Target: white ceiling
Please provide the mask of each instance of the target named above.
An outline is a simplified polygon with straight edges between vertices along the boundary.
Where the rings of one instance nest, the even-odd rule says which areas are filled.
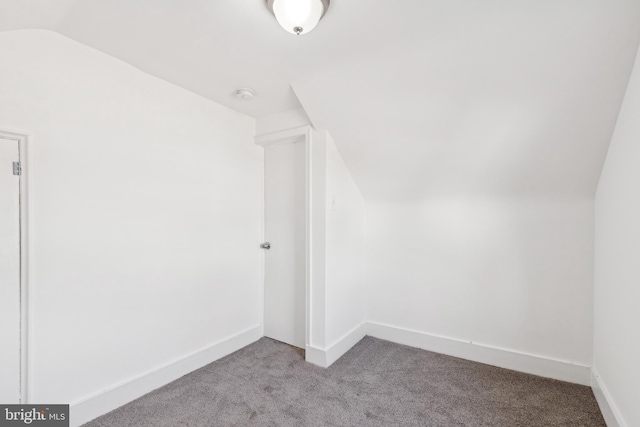
[[[463,1],[425,2],[405,15],[411,32],[404,42],[305,75],[292,84],[314,126],[330,129],[366,200],[421,200],[436,196],[491,194],[513,196],[593,196],[634,60],[640,36],[640,1],[605,0],[521,1]]]
[[[312,33],[298,38],[282,30],[261,0],[0,0],[0,31],[27,28],[48,28],[127,62],[140,69],[251,116],[260,117],[299,107],[299,99],[315,126],[329,129],[366,198],[421,198],[440,193],[555,194],[593,195],[640,37],[640,0],[333,0],[328,14]],[[253,87],[258,97],[252,102],[237,101],[232,94],[238,87]]]
[[[381,45],[402,41],[407,35],[386,30],[385,10],[380,10],[384,2],[365,0],[334,0],[322,23],[311,33],[298,37],[285,32],[267,9],[265,0],[0,0],[0,31],[13,29],[32,28],[50,29],[125,61],[148,73],[164,79],[250,116],[259,117],[300,107],[290,87],[290,82],[318,68],[350,58],[354,55],[376,50]],[[236,100],[232,93],[239,87],[250,87],[257,92],[256,100],[249,102]],[[422,5],[422,0],[404,0],[405,5]]]

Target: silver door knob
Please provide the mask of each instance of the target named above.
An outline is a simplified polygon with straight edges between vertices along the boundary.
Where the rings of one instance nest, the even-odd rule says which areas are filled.
[[[260,244],[260,248],[268,250],[271,248],[271,244],[269,242],[265,242],[265,243]]]

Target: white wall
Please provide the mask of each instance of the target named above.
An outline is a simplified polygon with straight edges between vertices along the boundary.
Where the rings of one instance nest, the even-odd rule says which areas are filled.
[[[588,199],[561,200],[545,199],[470,198],[435,199],[403,203],[367,203],[367,245],[368,321],[428,334],[589,366],[591,361],[592,315],[593,201]]]
[[[261,285],[260,260],[262,149],[253,144],[254,120],[139,71],[126,64],[51,32],[27,31],[0,33],[0,126],[32,132],[30,156],[30,228],[32,310],[31,339],[31,402],[73,403],[260,324],[259,290]]]
[[[310,121],[302,107],[297,109],[289,110],[283,112],[261,117],[256,120],[256,135],[266,135],[276,132],[280,132],[288,129],[297,128],[311,125]]]
[[[364,201],[329,133],[324,130],[312,130],[311,135],[310,153],[311,203],[311,263],[310,310],[310,336],[306,351],[306,360],[327,368],[366,335],[365,320],[365,208]]]
[[[326,291],[326,344],[330,347],[365,321],[364,277],[365,273],[365,207],[363,199],[331,137],[327,133],[326,160],[326,265],[325,285]]]
[[[326,291],[325,287],[326,269],[326,132],[311,131],[309,153],[310,161],[308,166],[311,184],[310,189],[310,264],[310,278],[309,313],[310,325],[306,358],[309,362],[309,357],[313,352],[310,348],[324,349],[326,342]],[[313,362],[320,365],[326,364],[321,362]]]
[[[637,118],[640,113],[640,57],[638,57],[624,100],[597,190],[595,206],[595,315],[594,370],[614,412],[621,426],[640,426],[640,407],[637,400],[640,395],[640,311],[637,306],[640,301],[640,145],[640,123]]]

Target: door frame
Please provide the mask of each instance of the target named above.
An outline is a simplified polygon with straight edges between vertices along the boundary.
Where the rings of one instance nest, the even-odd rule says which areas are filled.
[[[305,195],[305,311],[305,348],[310,345],[311,337],[311,306],[311,289],[312,285],[311,266],[312,253],[311,252],[312,245],[311,214],[311,147],[312,129],[309,125],[295,128],[279,131],[255,137],[255,143],[265,149],[272,146],[290,143],[304,143],[304,155],[305,183],[304,187]],[[265,273],[265,255],[263,251],[262,258],[262,282],[260,302],[262,333],[264,336],[264,297]],[[264,198],[265,190],[264,163],[263,161],[262,180],[263,193],[262,206],[262,231],[261,242],[265,241],[265,202]]]
[[[19,182],[20,212],[19,218],[20,236],[20,403],[24,404],[30,402],[30,377],[29,373],[30,361],[30,346],[31,328],[30,315],[31,307],[29,297],[29,273],[30,269],[29,258],[30,251],[29,238],[29,209],[29,195],[28,188],[29,174],[28,159],[32,136],[29,132],[13,130],[0,126],[0,136],[4,139],[15,140],[18,144],[21,170]]]

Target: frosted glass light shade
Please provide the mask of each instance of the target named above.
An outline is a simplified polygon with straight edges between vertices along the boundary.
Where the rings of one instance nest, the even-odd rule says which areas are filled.
[[[313,30],[321,19],[325,12],[325,6],[322,0],[273,0],[273,12],[280,25],[287,31],[293,34],[306,34]]]

